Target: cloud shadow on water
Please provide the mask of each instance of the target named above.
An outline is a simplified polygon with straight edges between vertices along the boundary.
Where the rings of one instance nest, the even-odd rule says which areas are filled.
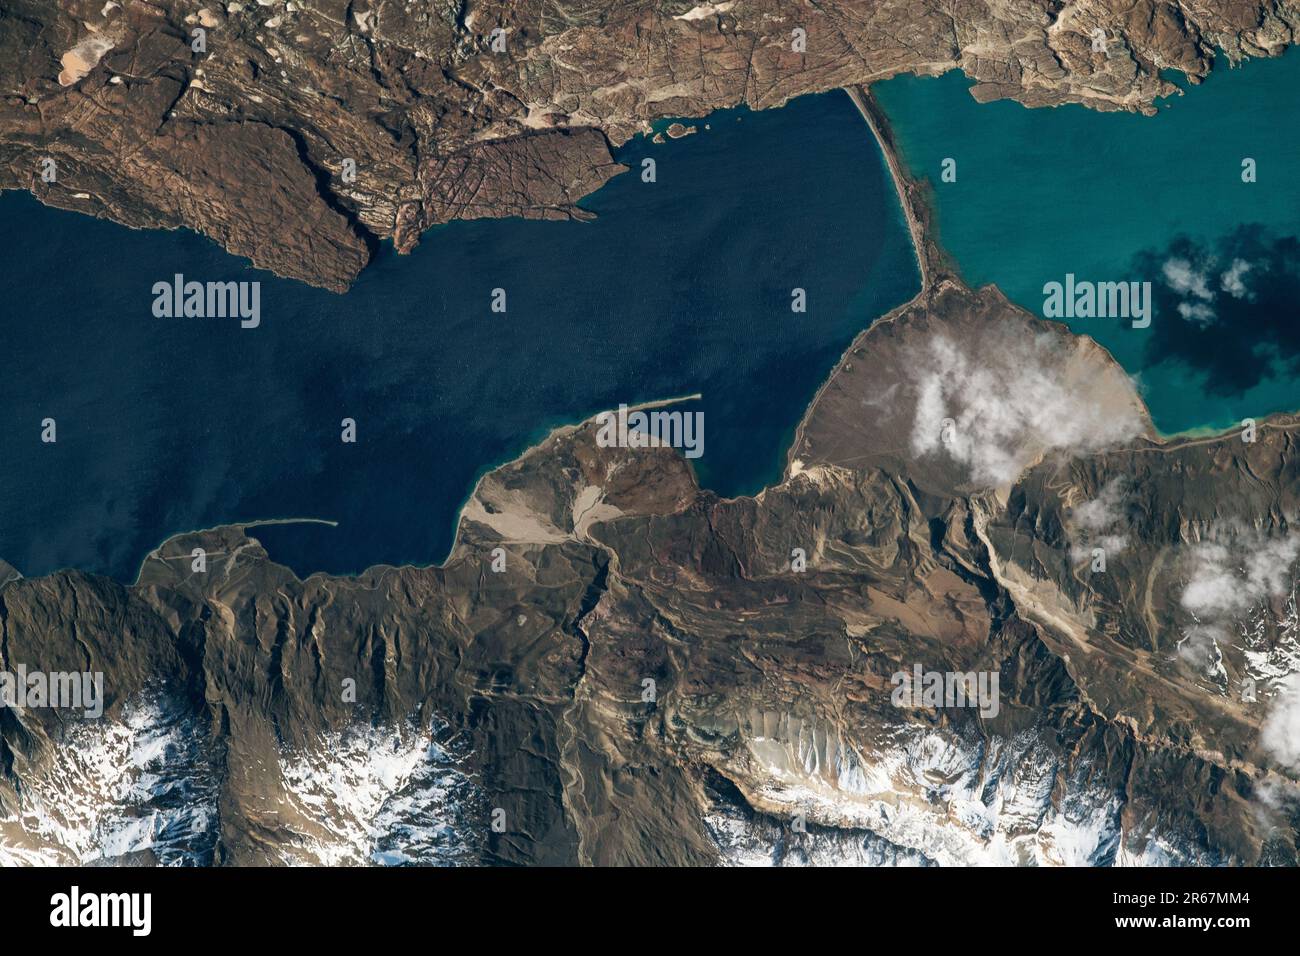
[[[1148,366],[1176,360],[1204,374],[1206,390],[1217,396],[1238,396],[1272,377],[1300,373],[1300,241],[1294,236],[1280,236],[1259,225],[1246,225],[1210,243],[1179,236],[1162,250],[1148,250],[1136,257],[1133,275],[1151,279],[1154,310],[1146,356]]]

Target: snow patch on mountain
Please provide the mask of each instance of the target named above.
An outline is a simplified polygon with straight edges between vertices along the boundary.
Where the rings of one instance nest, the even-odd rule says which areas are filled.
[[[63,739],[54,745],[47,760],[21,774],[17,810],[0,818],[0,865],[78,865],[129,862],[154,862],[164,865],[201,865],[210,862],[216,838],[218,784],[213,757],[195,718],[164,693],[154,693],[124,709],[120,719],[88,720],[70,724]]]
[[[477,843],[468,835],[483,829],[466,826],[468,814],[482,803],[477,786],[460,767],[464,755],[451,743],[438,743],[430,733],[410,726],[389,728],[359,727],[322,735],[312,747],[281,754],[280,769],[288,802],[294,808],[291,844],[284,848],[285,862],[299,864],[350,865],[469,865],[477,861]]]
[[[868,756],[829,725],[807,720],[766,721],[747,740],[751,758],[748,779],[759,781],[753,797],[760,808],[791,817],[801,814],[818,826],[869,832],[882,842],[867,845],[857,836],[824,854],[851,862],[935,862],[941,865],[1109,865],[1115,863],[1123,834],[1120,820],[1121,794],[1093,778],[1086,760],[1068,765],[1031,730],[1008,738],[963,738],[952,733],[909,726],[888,729],[878,751]],[[734,822],[707,819],[724,858],[747,861],[774,856],[776,847],[750,847]]]

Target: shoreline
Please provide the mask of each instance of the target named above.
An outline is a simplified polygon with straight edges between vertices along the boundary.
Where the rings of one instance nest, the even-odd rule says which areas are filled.
[[[920,196],[920,185],[904,170],[887,118],[867,88],[843,87],[870,130],[892,181],[908,231],[921,287],[915,295],[872,320],[856,333],[804,407],[785,452],[785,465],[779,480],[746,497],[759,498],[768,490],[789,480],[792,457],[802,435],[808,416],[833,378],[845,355],[856,346],[859,340],[879,323],[892,320],[943,284],[956,279],[942,263],[942,253],[929,237],[929,210]],[[442,559],[424,564],[410,562],[395,564],[382,563],[369,566],[355,573],[310,572],[304,577],[289,567],[290,573],[301,583],[320,577],[355,580],[369,575],[407,568],[418,570],[445,568],[452,559],[461,540],[460,533],[466,507],[477,493],[485,477],[503,467],[526,458],[553,439],[581,428],[607,409],[601,409],[579,420],[558,424],[548,429],[541,438],[513,457],[483,468],[476,477],[469,493],[457,509],[449,551]],[[687,395],[647,401],[628,406],[629,411],[653,409],[701,399],[701,392]],[[230,522],[217,528],[237,527],[245,530],[253,525]],[[176,538],[197,532],[182,532],[165,539],[157,548]],[[137,581],[145,566],[143,561],[135,576]],[[271,520],[261,524],[298,522]]]
[[[230,528],[238,528],[242,531],[257,527],[298,524],[318,524],[337,528],[339,522],[333,520],[311,517],[289,517],[285,518],[257,519],[250,521],[237,521],[215,525],[211,527],[173,533],[161,541],[145,556],[136,572],[136,576],[131,585],[133,587],[139,584],[140,577],[148,561],[157,557],[163,561],[159,553],[165,545],[179,538],[191,535],[199,535]],[[71,568],[66,568],[53,573],[62,573],[69,570],[78,570]]]
[[[952,281],[967,287],[954,268],[946,263],[944,252],[931,237],[930,228],[933,212],[923,196],[922,186],[905,168],[888,118],[868,88],[856,85],[844,88],[873,135],[892,178],[912,240],[922,287],[916,296],[876,318],[857,335],[837,361],[805,409],[786,454],[786,465],[782,481],[790,480],[795,449],[799,446],[809,414],[833,380],[846,355],[859,345],[860,340],[879,324],[891,322],[929,295]],[[1160,431],[1151,418],[1149,407],[1139,391],[1138,396],[1151,429],[1150,444],[1138,451],[1171,451],[1183,447],[1220,441],[1239,430],[1240,423],[1224,427],[1205,425],[1170,433]],[[1253,417],[1260,431],[1267,428],[1288,431],[1300,428],[1300,409],[1274,411]],[[1012,302],[995,282],[982,287],[993,288],[1011,305],[1040,322],[1062,325],[1074,337],[1087,339],[1104,352],[1115,366],[1132,376],[1107,347],[1087,334],[1073,331],[1067,324],[1042,317]]]
[[[337,572],[313,571],[302,577],[287,565],[282,565],[301,583],[323,576],[333,579],[359,579],[367,575],[409,568],[416,570],[443,569],[452,558],[460,541],[460,530],[466,506],[475,496],[484,478],[503,467],[528,457],[554,438],[584,427],[609,409],[601,409],[577,421],[566,422],[546,429],[545,434],[518,454],[491,465],[484,466],[476,476],[469,493],[457,508],[451,543],[447,554],[440,559],[424,563],[409,562],[372,564],[356,572]],[[263,526],[314,523],[338,528],[339,522],[325,519],[311,518],[289,518],[285,519],[268,519],[251,522],[231,522],[217,525],[210,528],[176,533],[169,536],[147,555],[137,570],[134,585],[138,582],[145,565],[164,545],[180,537],[228,528],[237,528],[245,532],[256,527]],[[701,400],[704,394],[696,392],[663,399],[655,399],[628,405],[629,412],[654,409]],[[268,551],[268,561],[281,564],[270,556]],[[250,535],[250,540],[258,540]]]
[[[870,130],[891,177],[912,244],[922,288],[913,297],[873,319],[859,331],[830,369],[804,408],[785,453],[785,467],[780,479],[750,495],[736,496],[756,498],[790,479],[794,451],[799,445],[810,413],[820,400],[847,355],[877,324],[890,322],[942,287],[954,282],[964,285],[930,236],[931,210],[923,195],[923,186],[906,171],[888,118],[868,88],[856,85],[843,88]],[[551,426],[534,442],[514,456],[483,467],[475,478],[469,493],[457,508],[449,551],[442,559],[423,563],[377,563],[354,573],[309,572],[304,578],[287,568],[300,583],[322,576],[334,579],[352,579],[408,568],[418,570],[446,568],[460,543],[465,508],[478,492],[485,477],[506,466],[526,458],[554,439],[589,424],[603,409],[581,419]],[[128,586],[137,586],[146,564],[168,543],[182,537],[230,528],[246,532],[257,527],[294,524],[318,524],[337,528],[339,522],[320,518],[272,518],[224,522],[211,527],[171,533],[149,552],[136,570],[135,580]],[[1154,437],[1142,451],[1165,451],[1191,444],[1206,444],[1223,439],[1237,430],[1236,425],[1223,429],[1207,426],[1167,435],[1153,428]],[[1258,428],[1276,428],[1288,431],[1300,427],[1300,414],[1280,411],[1257,417]],[[648,410],[699,400],[701,392],[681,396],[650,400],[627,406],[631,410]],[[1120,369],[1124,368],[1105,347],[1091,337],[1071,330],[1070,334],[1093,341]],[[3,564],[18,575],[0,583],[0,590],[11,581],[25,577],[19,569]],[[63,568],[50,573],[82,572],[75,568]],[[1051,322],[1025,309],[1021,309],[1036,320]],[[271,563],[280,563],[268,554]]]

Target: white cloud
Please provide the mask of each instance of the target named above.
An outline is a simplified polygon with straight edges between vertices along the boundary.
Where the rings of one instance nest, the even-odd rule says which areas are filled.
[[[1278,763],[1294,771],[1300,771],[1300,673],[1292,673],[1278,683],[1278,695],[1273,700],[1271,709],[1261,729],[1260,744]]]
[[[1189,297],[1178,305],[1178,311],[1184,320],[1202,326],[1208,326],[1216,320],[1216,312],[1213,304],[1216,298],[1216,291],[1211,288],[1209,273],[1205,270],[1213,268],[1213,259],[1202,270],[1187,259],[1176,257],[1167,260],[1161,268],[1167,286],[1182,297]],[[1228,268],[1218,275],[1218,289],[1237,299],[1253,299],[1252,294],[1245,282],[1246,277],[1252,270],[1251,262],[1235,257]]]
[[[1251,271],[1251,264],[1241,259],[1234,259],[1229,269],[1222,273],[1220,277],[1220,285],[1223,291],[1227,292],[1235,298],[1250,298],[1250,293],[1244,282],[1244,276]]]
[[[1198,545],[1193,553],[1193,571],[1182,596],[1182,605],[1199,617],[1210,619],[1238,615],[1252,608],[1268,597],[1278,597],[1288,593],[1294,583],[1290,568],[1300,553],[1300,535],[1285,535],[1270,539],[1253,536],[1239,540],[1231,546],[1213,542]]]
[[[1195,615],[1195,624],[1184,629],[1178,647],[1179,656],[1201,669],[1217,683],[1226,687],[1227,673],[1223,666],[1220,646],[1232,643],[1243,619],[1269,599],[1291,595],[1295,582],[1292,568],[1300,554],[1300,535],[1285,534],[1270,538],[1251,530],[1221,541],[1208,541],[1194,546],[1190,552],[1191,571],[1180,600],[1181,606]]]
[[[1167,285],[1176,292],[1186,295],[1190,294],[1205,301],[1213,300],[1214,295],[1208,286],[1207,276],[1195,268],[1189,260],[1175,257],[1166,261],[1162,269]]]
[[[994,486],[1010,483],[1043,454],[1054,451],[1078,454],[1113,446],[1142,432],[1145,428],[1131,383],[1118,368],[1099,368],[1095,356],[1084,354],[1084,340],[1064,340],[1051,333],[1031,334],[1009,329],[988,334],[962,346],[939,334],[908,356],[918,398],[910,444],[915,455],[943,454],[968,466],[974,481]]]
[[[1178,312],[1184,319],[1202,326],[1208,326],[1214,322],[1216,314],[1212,308],[1204,303],[1198,302],[1194,303],[1182,302],[1178,306]]]
[[[1110,554],[1118,553],[1124,550],[1128,545],[1129,540],[1128,535],[1122,534],[1110,534],[1104,535],[1100,538],[1100,545]]]
[[[1117,476],[1106,483],[1098,492],[1096,497],[1071,508],[1068,520],[1072,540],[1071,555],[1075,562],[1087,560],[1093,557],[1093,549],[1099,547],[1109,556],[1117,555],[1127,548],[1130,538],[1125,532],[1128,522],[1122,505],[1128,488],[1128,482],[1125,476]]]
[[[1100,489],[1096,498],[1083,503],[1072,509],[1071,517],[1074,524],[1087,531],[1098,532],[1108,529],[1119,521],[1123,516],[1121,507],[1127,488],[1127,481],[1124,476],[1116,476]]]

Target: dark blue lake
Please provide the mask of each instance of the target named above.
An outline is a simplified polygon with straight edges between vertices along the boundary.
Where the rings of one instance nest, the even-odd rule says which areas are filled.
[[[339,526],[283,525],[256,532],[274,556],[298,571],[356,572],[375,563],[438,563],[450,548],[457,513],[480,473],[518,454],[555,426],[616,405],[699,392],[705,420],[705,455],[696,462],[703,484],[727,496],[754,492],[780,476],[785,448],[806,404],[856,332],[918,291],[919,279],[895,193],[871,135],[845,94],[800,98],[775,112],[724,111],[698,122],[699,134],[659,145],[638,137],[617,158],[634,168],[582,203],[597,215],[595,222],[488,221],[452,224],[427,233],[415,254],[401,258],[386,247],[345,296],[261,273],[195,234],[137,231],[42,206],[25,193],[0,195],[0,299],[4,309],[3,375],[0,379],[0,555],[30,576],[70,566],[133,580],[143,555],[173,533],[232,522],[291,517],[333,519]],[[236,319],[155,318],[151,287],[177,273],[198,281],[260,279],[262,325],[245,331]],[[638,172],[644,155],[657,159],[657,182],[644,184]],[[357,443],[340,442],[340,420],[357,420]],[[807,289],[807,313],[790,311],[794,287]],[[507,290],[507,313],[490,311],[492,289]],[[57,421],[57,443],[40,442],[44,418]]]

